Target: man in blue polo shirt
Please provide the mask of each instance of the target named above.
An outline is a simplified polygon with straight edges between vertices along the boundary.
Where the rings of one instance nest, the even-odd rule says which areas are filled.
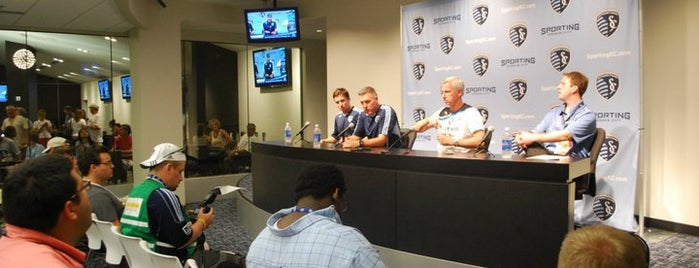
[[[378,104],[378,95],[373,87],[368,86],[363,88],[359,92],[359,99],[364,111],[360,116],[352,136],[347,137],[343,144],[343,148],[373,147],[387,147],[397,142],[400,137],[400,129],[396,113],[393,108],[387,105]]]
[[[345,88],[337,88],[333,93],[333,100],[339,111],[335,117],[334,130],[328,138],[321,140],[325,143],[334,143],[339,141],[343,141],[346,136],[352,135],[357,124],[359,118],[362,111],[351,104],[349,93]],[[350,127],[351,123],[355,126]]]
[[[587,88],[588,80],[584,75],[579,72],[575,72],[565,73],[558,86],[558,98],[564,102],[561,105],[553,108],[549,111],[541,122],[530,132],[522,132],[517,134],[515,138],[515,142],[524,148],[535,143],[542,143],[549,153],[564,155],[570,155],[576,157],[589,157],[596,130],[596,120],[595,113],[588,108],[583,102],[582,97]]]

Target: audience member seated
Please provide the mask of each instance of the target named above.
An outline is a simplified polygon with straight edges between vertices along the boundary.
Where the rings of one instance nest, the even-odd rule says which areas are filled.
[[[209,121],[209,125],[210,131],[209,135],[211,140],[210,143],[211,147],[222,149],[226,147],[232,140],[231,136],[228,132],[221,128],[221,124],[219,120],[214,118]]]
[[[121,152],[122,159],[126,169],[130,170],[133,164],[132,155],[132,133],[130,125],[126,124],[121,124],[119,135],[115,138],[114,143],[113,150]]]
[[[1,161],[6,162],[11,162],[16,161],[20,159],[20,154],[21,152],[18,145],[12,138],[16,136],[15,127],[10,125],[6,126],[3,135],[0,135],[0,151]]]
[[[78,157],[88,149],[91,148],[95,147],[97,145],[90,137],[90,136],[89,132],[87,128],[82,128],[79,132],[79,138],[75,143],[75,153]]]
[[[124,206],[116,195],[108,189],[104,187],[113,175],[114,166],[109,152],[106,148],[98,146],[87,150],[78,158],[78,162],[81,173],[85,175],[84,178],[91,181],[92,186],[88,193],[89,198],[93,211],[99,220],[112,222],[116,226],[120,225],[119,221],[124,209]]]
[[[249,171],[251,163],[252,142],[258,142],[258,134],[256,131],[256,125],[252,123],[248,123],[246,128],[247,132],[241,133],[240,142],[234,148],[229,151],[226,157],[226,162],[228,167],[231,167],[233,172],[240,172]]]
[[[211,138],[206,132],[206,125],[202,123],[198,123],[197,126],[197,131],[196,135],[192,137],[192,141],[190,143],[195,147],[203,146],[207,146],[207,147],[211,145]]]
[[[233,265],[233,267],[242,267],[243,261],[241,256],[220,251],[212,250],[205,250],[203,246],[204,240],[203,231],[214,223],[214,209],[207,210],[200,208],[196,220],[191,220],[181,204],[179,197],[174,192],[182,181],[185,168],[186,156],[179,146],[169,143],[162,143],[154,147],[152,155],[146,160],[140,163],[140,167],[148,169],[147,178],[140,184],[134,187],[127,198],[124,212],[121,218],[122,234],[143,238],[151,249],[159,253],[178,257],[181,262],[191,258],[196,260],[199,267],[219,267],[219,265]]]
[[[276,212],[266,222],[267,227],[255,238],[250,247],[246,260],[248,268],[263,267],[385,267],[379,257],[378,252],[362,234],[359,230],[342,224],[339,213],[347,208],[343,198],[346,190],[344,178],[340,170],[332,165],[317,165],[308,167],[298,176],[295,193],[296,205]]]
[[[62,155],[51,155],[29,160],[21,165],[7,177],[4,183],[2,200],[7,232],[0,240],[0,267],[84,267],[85,254],[74,247],[92,223],[91,214],[92,210],[86,190],[90,189],[90,181],[83,181],[69,159]]]
[[[39,157],[44,155],[43,151],[46,149],[40,142],[39,144],[39,136],[35,133],[30,133],[29,136],[29,143],[25,151],[25,160]]]
[[[558,268],[572,268],[576,267],[597,268],[607,267],[612,268],[629,268],[648,267],[648,254],[644,241],[630,233],[604,225],[597,225],[580,228],[568,234],[562,244],[558,261]]]

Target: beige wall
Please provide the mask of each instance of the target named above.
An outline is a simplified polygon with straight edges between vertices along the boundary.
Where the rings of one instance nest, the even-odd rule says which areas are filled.
[[[699,11],[699,2],[691,0],[656,1],[644,0],[643,5],[643,77],[643,85],[644,103],[643,108],[645,133],[644,142],[644,164],[650,187],[648,191],[648,217],[695,226],[699,226],[699,209],[695,208],[699,201],[699,170],[695,166],[699,161],[697,150],[696,133],[699,133],[699,121],[696,117],[699,113],[699,92],[692,85],[699,83],[699,50],[696,45],[699,41],[699,19],[696,15]]]

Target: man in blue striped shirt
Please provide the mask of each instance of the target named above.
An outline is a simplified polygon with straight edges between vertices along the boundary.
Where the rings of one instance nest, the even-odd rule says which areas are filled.
[[[309,167],[303,171],[297,180],[296,191],[296,206],[278,211],[269,218],[266,227],[251,244],[246,260],[248,268],[261,267],[386,267],[379,258],[378,252],[360,232],[355,228],[343,225],[338,213],[346,208],[343,198],[346,189],[343,176],[339,169],[332,165],[318,165]]]

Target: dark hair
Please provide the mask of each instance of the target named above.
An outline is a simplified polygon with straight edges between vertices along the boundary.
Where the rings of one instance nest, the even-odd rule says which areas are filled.
[[[70,159],[62,155],[47,155],[37,158],[27,160],[8,176],[3,185],[2,203],[6,222],[18,226],[46,233],[55,226],[66,202],[72,195],[76,193],[77,183],[71,175],[72,165]],[[75,202],[81,202],[78,197]]]
[[[129,135],[132,134],[131,130],[131,126],[127,124],[122,124],[121,126],[121,130],[123,134],[125,130],[126,131],[127,131]]]
[[[297,201],[306,196],[311,196],[315,199],[319,199],[332,194],[337,187],[341,196],[346,190],[345,181],[342,173],[335,165],[314,165],[306,168],[298,177],[295,193]]]
[[[16,130],[14,126],[8,125],[10,126],[6,126],[4,130],[4,135],[9,138],[14,139],[16,136],[17,135]]]
[[[91,147],[86,149],[83,153],[79,154],[78,159],[78,164],[80,172],[84,175],[88,175],[91,165],[97,165],[101,164],[101,160],[99,155],[103,153],[110,153],[105,147],[99,146]]]

